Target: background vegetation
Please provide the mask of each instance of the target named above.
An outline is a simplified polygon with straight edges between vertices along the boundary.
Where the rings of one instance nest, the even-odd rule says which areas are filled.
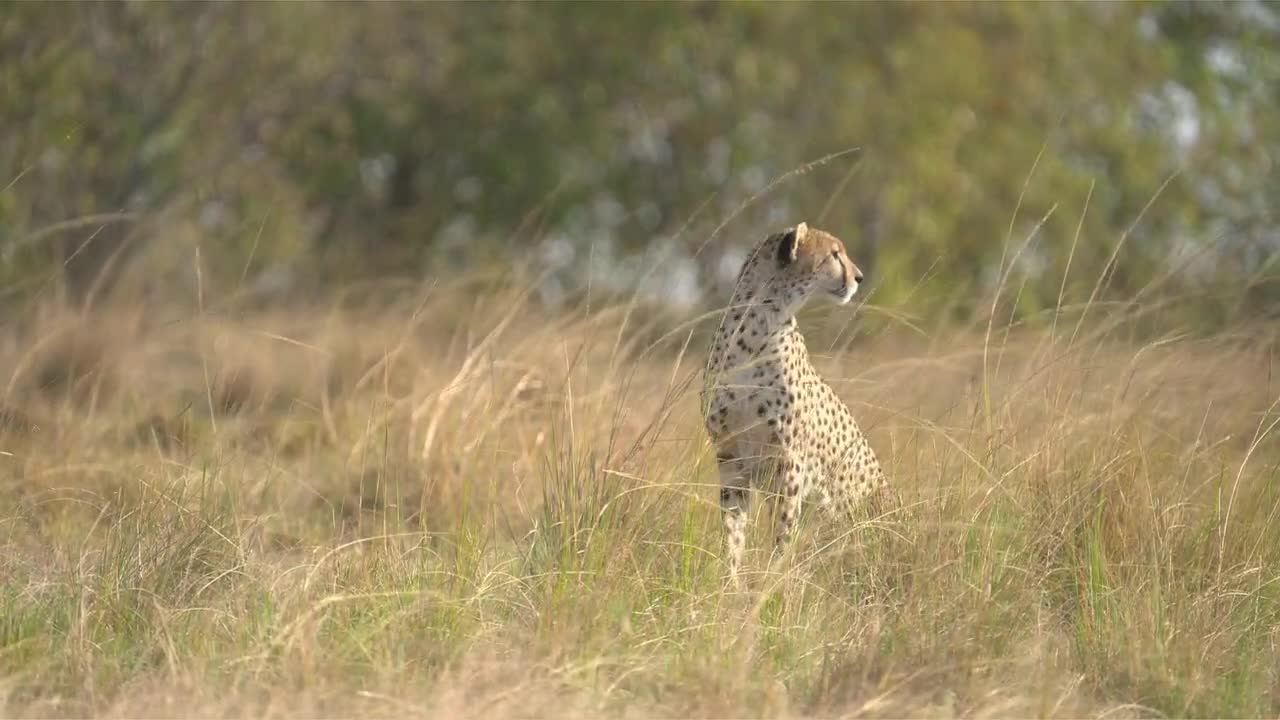
[[[0,712],[6,715],[1106,716],[1280,715],[1280,392],[1276,390],[1280,15],[1271,4],[979,4],[13,4],[0,7],[0,629]],[[842,527],[807,520],[792,553],[775,564],[757,552],[742,590],[725,585],[712,453],[702,436],[695,391],[706,340],[742,254],[766,232],[802,219],[842,236],[870,279],[857,310],[815,308],[801,320],[817,363],[858,415],[906,503],[893,516]]]
[[[807,217],[846,236],[877,279],[877,302],[972,315],[997,282],[1009,235],[1019,242],[1044,221],[1018,262],[1021,312],[1040,312],[1066,296],[1082,301],[1105,270],[1108,290],[1123,298],[1172,272],[1180,289],[1205,293],[1207,320],[1275,307],[1277,100],[1280,72],[1280,15],[1268,3],[1009,4],[647,5],[396,4],[373,8],[135,4],[13,5],[0,16],[4,191],[0,196],[0,278],[20,287],[57,264],[66,264],[70,295],[81,297],[110,258],[119,274],[137,254],[152,255],[150,271],[189,271],[193,248],[199,246],[209,282],[302,286],[391,271],[407,277],[499,258],[561,270],[541,291],[549,301],[580,290],[587,267],[606,282],[624,285],[657,255],[671,257],[676,285],[654,291],[694,301],[726,275],[759,229]],[[770,185],[807,162],[846,152],[792,180]],[[1108,266],[1118,247],[1125,262]]]

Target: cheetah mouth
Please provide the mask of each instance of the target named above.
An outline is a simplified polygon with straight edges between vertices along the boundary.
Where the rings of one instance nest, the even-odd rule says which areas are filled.
[[[830,291],[830,295],[840,304],[846,304],[852,299],[858,288],[857,284],[852,284],[839,289]]]

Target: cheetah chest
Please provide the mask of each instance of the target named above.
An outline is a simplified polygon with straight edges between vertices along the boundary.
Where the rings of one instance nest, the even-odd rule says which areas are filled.
[[[794,432],[799,383],[785,361],[774,352],[739,362],[721,373],[709,392],[706,418],[708,430],[714,439],[774,445],[784,442]]]

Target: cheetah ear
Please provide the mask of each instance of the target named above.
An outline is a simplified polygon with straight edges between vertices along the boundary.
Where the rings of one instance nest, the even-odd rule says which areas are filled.
[[[784,267],[795,261],[798,256],[799,245],[804,239],[808,231],[807,223],[801,222],[794,228],[782,234],[779,244],[778,253],[778,259],[779,265]]]
[[[789,265],[797,259],[799,246],[799,241],[803,236],[803,230],[807,230],[803,223],[798,228],[786,231],[780,237],[777,254],[778,266],[785,267]]]

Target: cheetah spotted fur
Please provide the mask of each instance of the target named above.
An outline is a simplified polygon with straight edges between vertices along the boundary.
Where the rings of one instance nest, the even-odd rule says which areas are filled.
[[[847,304],[864,278],[838,238],[802,223],[794,228],[767,237],[756,246],[740,271],[732,298],[710,347],[701,398],[706,429],[716,449],[721,482],[720,501],[727,537],[729,569],[736,580],[744,549],[751,487],[769,490],[779,508],[776,550],[788,541],[804,497],[816,493],[821,508],[831,515],[851,513],[859,501],[868,501],[877,512],[892,495],[878,459],[846,406],[811,365],[804,340],[796,324],[795,313],[814,295],[829,298],[840,304]]]

